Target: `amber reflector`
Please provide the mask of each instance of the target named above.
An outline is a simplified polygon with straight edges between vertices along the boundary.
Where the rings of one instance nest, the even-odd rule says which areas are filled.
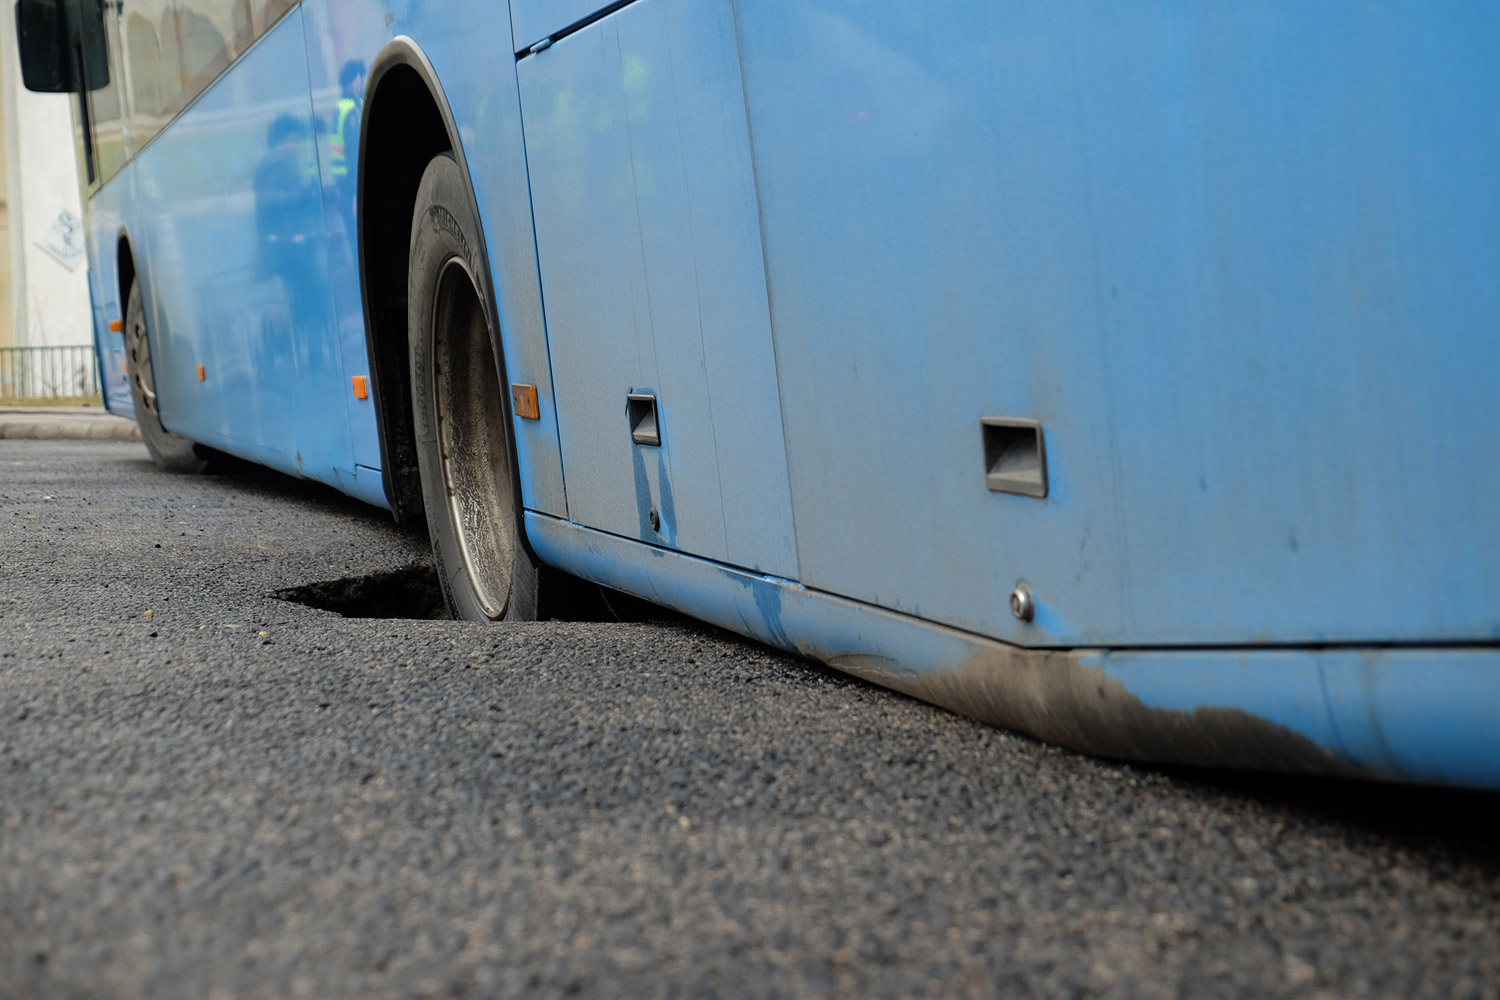
[[[368,398],[368,393],[366,380],[366,376],[353,376],[352,381],[353,395],[358,399],[363,400]]]
[[[511,387],[515,414],[519,417],[529,419],[540,419],[539,406],[536,386],[531,384],[513,383]]]

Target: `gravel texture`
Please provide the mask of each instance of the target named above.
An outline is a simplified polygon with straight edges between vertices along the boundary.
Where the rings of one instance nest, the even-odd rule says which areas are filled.
[[[426,540],[394,528],[383,513],[265,471],[182,479],[155,472],[139,444],[0,441],[0,997],[280,998],[581,996],[1500,997],[1500,798],[1480,794],[1125,766],[1079,757],[948,714],[714,630],[680,623],[477,625],[447,621],[348,618],[270,597],[277,590],[422,566]]]

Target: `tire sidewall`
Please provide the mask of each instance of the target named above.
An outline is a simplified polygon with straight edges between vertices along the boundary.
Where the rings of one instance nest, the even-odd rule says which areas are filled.
[[[425,511],[440,579],[450,606],[458,617],[472,621],[492,620],[483,608],[470,579],[450,510],[438,433],[434,314],[438,281],[446,264],[456,258],[464,263],[475,283],[497,366],[496,389],[507,385],[493,307],[493,295],[481,231],[468,182],[450,153],[436,157],[425,171],[416,199],[410,247],[408,289],[408,334],[414,435]],[[498,620],[533,620],[537,615],[537,569],[528,555],[520,529],[520,501],[517,495],[513,503],[511,586],[505,610]],[[517,475],[513,418],[505,392],[498,392],[504,422],[509,482],[504,486],[514,494]]]

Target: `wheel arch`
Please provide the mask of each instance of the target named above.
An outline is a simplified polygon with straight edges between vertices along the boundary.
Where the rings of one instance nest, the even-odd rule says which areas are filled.
[[[422,174],[434,156],[451,151],[466,176],[470,176],[453,114],[430,62],[412,39],[402,35],[388,44],[374,60],[367,82],[358,156],[356,205],[361,285],[372,396],[375,407],[385,491],[397,522],[423,524],[425,516],[413,429],[407,333],[407,289],[412,215]]]
[[[123,316],[126,302],[131,284],[135,279],[138,273],[132,241],[127,228],[121,225],[117,235],[116,250],[116,280],[119,308],[119,313]]]

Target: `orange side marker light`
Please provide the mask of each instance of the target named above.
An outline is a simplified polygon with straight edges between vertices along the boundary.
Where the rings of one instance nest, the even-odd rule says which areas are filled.
[[[108,328],[110,332],[119,333],[123,333],[123,321],[118,319],[108,321]]]
[[[205,369],[203,365],[198,365],[196,369],[198,381],[205,381],[206,379]]]
[[[367,382],[365,376],[356,375],[352,377],[352,387],[354,397],[358,399],[363,400],[368,398]]]
[[[527,419],[539,419],[540,415],[537,390],[534,384],[513,383],[511,387],[515,414],[519,417]]]

